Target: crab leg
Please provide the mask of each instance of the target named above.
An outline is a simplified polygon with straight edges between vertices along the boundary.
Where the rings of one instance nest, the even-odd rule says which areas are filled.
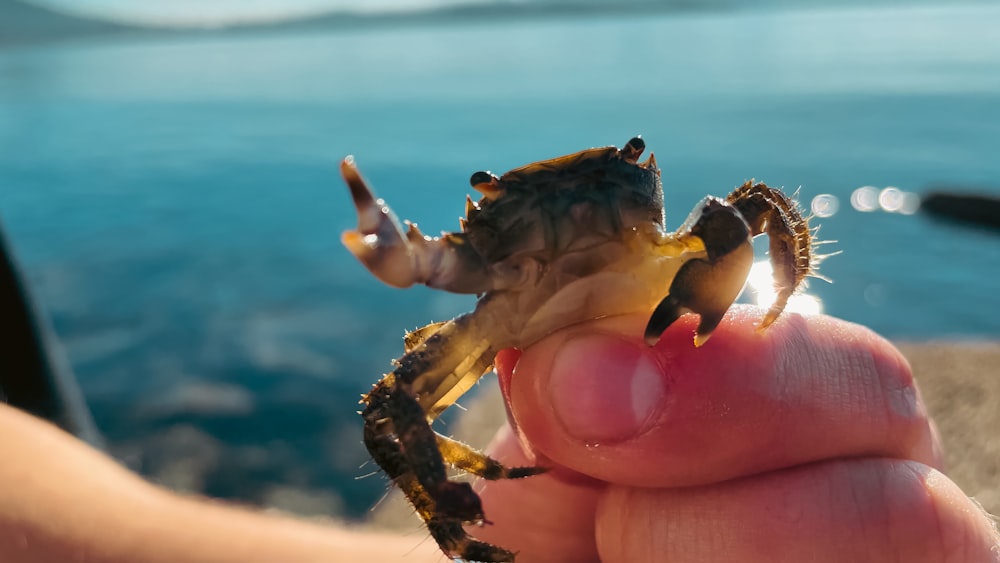
[[[464,234],[447,235],[442,237],[427,237],[413,224],[408,222],[405,234],[396,216],[383,200],[377,198],[359,173],[352,157],[346,157],[341,164],[341,172],[350,190],[358,215],[358,229],[343,232],[342,242],[374,275],[388,285],[403,288],[419,283],[457,293],[482,293],[491,289],[491,282],[481,257],[464,240]]]
[[[464,518],[449,515],[447,510],[441,509],[417,478],[402,451],[401,444],[387,434],[378,432],[375,425],[366,424],[364,436],[365,443],[374,459],[404,494],[419,516],[425,521],[432,536],[447,554],[470,561],[501,562],[513,561],[513,554],[496,546],[470,538],[463,528]],[[457,441],[436,434],[441,453],[450,464],[486,479],[519,478],[545,472],[541,467],[509,468]]]
[[[365,431],[365,442],[370,451],[379,451],[378,457],[373,456],[382,468],[401,489],[416,512],[425,522],[432,536],[442,549],[451,556],[470,561],[494,562],[499,563],[513,561],[513,553],[496,546],[470,538],[466,533],[461,519],[441,515],[435,502],[423,487],[410,469],[403,455],[399,444],[389,436],[373,433],[367,425]]]
[[[547,468],[534,466],[524,467],[508,467],[464,443],[438,434],[438,448],[446,462],[451,466],[488,480],[517,479],[539,474],[546,472]]]
[[[431,336],[447,324],[447,321],[443,321],[429,324],[409,332],[404,337],[404,353],[408,353],[423,343]]]
[[[484,516],[479,499],[468,483],[456,483],[448,480],[443,458],[437,448],[436,435],[430,427],[416,399],[400,386],[394,374],[389,374],[363,399],[367,406],[362,413],[365,422],[364,442],[373,459],[401,488],[409,501],[426,520],[432,516],[453,518],[459,523],[484,521]],[[426,512],[420,507],[431,507]]]
[[[765,328],[772,324],[784,309],[790,297],[812,271],[812,245],[808,222],[801,214],[796,204],[780,191],[769,187],[765,184],[748,181],[727,197],[727,201],[737,208],[750,226],[752,237],[767,232],[769,239],[769,251],[774,273],[774,285],[777,295],[775,301],[761,322],[760,328]]]
[[[542,472],[537,468],[508,468],[461,443],[438,435],[431,429],[429,422],[450,405],[490,368],[496,351],[485,337],[493,328],[493,323],[485,322],[482,309],[445,323],[428,326],[409,334],[406,340],[407,353],[397,361],[395,370],[383,378],[364,399],[365,443],[374,460],[391,476],[427,523],[432,534],[445,551],[454,556],[477,561],[512,561],[510,552],[468,537],[462,525],[467,522],[484,522],[485,518],[479,498],[468,483],[449,481],[446,469],[446,463],[489,478],[524,477]]]

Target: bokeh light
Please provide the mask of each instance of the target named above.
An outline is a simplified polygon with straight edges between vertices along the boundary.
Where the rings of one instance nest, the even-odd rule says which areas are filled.
[[[851,206],[858,211],[865,212],[871,212],[879,210],[890,213],[909,215],[916,213],[920,206],[920,197],[916,193],[904,191],[894,186],[888,186],[880,190],[873,186],[863,186],[853,191],[851,198]],[[815,209],[815,199],[813,214],[822,217]]]
[[[815,217],[824,218],[830,217],[836,214],[839,210],[839,200],[835,195],[829,194],[821,194],[816,196],[812,199],[810,207],[812,213]]]
[[[855,210],[863,212],[871,212],[879,209],[879,189],[873,186],[862,186],[854,191],[851,196],[851,205]]]
[[[917,212],[920,206],[920,197],[918,194],[911,192],[903,192],[901,204],[897,212],[906,215],[911,215]]]
[[[888,212],[896,212],[902,208],[904,198],[902,190],[893,186],[888,186],[880,191],[878,198],[879,207]]]

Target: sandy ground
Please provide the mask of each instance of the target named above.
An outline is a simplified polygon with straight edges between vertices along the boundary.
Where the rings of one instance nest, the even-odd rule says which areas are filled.
[[[1000,342],[976,343],[952,343],[936,342],[918,343],[896,342],[910,362],[927,406],[939,429],[946,452],[947,474],[968,494],[976,499],[993,515],[1000,514]],[[498,389],[493,387],[470,404],[454,429],[454,436],[477,446],[485,446],[505,417]],[[420,529],[419,521],[397,491],[393,491],[374,511],[370,522],[377,527],[412,532]]]
[[[978,500],[991,514],[1000,515],[1000,342],[987,343],[897,343],[910,362],[928,408],[938,427],[946,454],[946,473],[970,496]]]

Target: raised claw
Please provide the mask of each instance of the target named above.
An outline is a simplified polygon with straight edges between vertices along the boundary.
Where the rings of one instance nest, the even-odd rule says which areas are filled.
[[[393,212],[382,199],[377,199],[358,171],[353,159],[350,155],[341,163],[341,172],[350,190],[358,215],[358,228],[342,233],[342,242],[375,276],[388,285],[403,288],[419,283],[458,293],[482,293],[492,288],[492,281],[480,255],[465,242],[465,234],[461,233],[431,238],[422,234],[415,224],[407,222],[406,232]]]
[[[386,284],[397,287],[407,287],[417,282],[418,265],[416,258],[397,218],[383,200],[377,198],[359,173],[352,157],[348,156],[342,161],[340,169],[343,177],[348,186],[358,214],[358,226],[356,230],[345,231],[342,235],[342,242],[372,273]]]

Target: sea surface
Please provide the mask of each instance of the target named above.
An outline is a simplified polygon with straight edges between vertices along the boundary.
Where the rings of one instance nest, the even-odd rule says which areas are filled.
[[[528,162],[643,136],[664,170],[668,225],[675,228],[705,194],[722,195],[751,177],[794,191],[807,208],[817,195],[834,196],[840,208],[819,207],[823,251],[839,251],[820,270],[832,283],[813,279],[809,289],[829,314],[862,323],[895,340],[1000,338],[1000,238],[994,233],[938,223],[918,213],[855,210],[850,197],[862,185],[920,194],[933,185],[1000,193],[1000,7],[947,5],[940,7],[629,14],[386,24],[349,29],[94,39],[0,50],[0,217],[63,344],[112,452],[157,481],[210,494],[278,504],[290,495],[311,500],[315,511],[362,515],[386,487],[381,478],[354,479],[372,471],[361,446],[357,399],[400,352],[403,331],[470,309],[473,299],[420,289],[392,290],[375,281],[339,244],[340,231],[354,226],[353,207],[336,169],[343,155],[352,154],[381,197],[428,233],[457,229],[472,171],[500,172]]]

